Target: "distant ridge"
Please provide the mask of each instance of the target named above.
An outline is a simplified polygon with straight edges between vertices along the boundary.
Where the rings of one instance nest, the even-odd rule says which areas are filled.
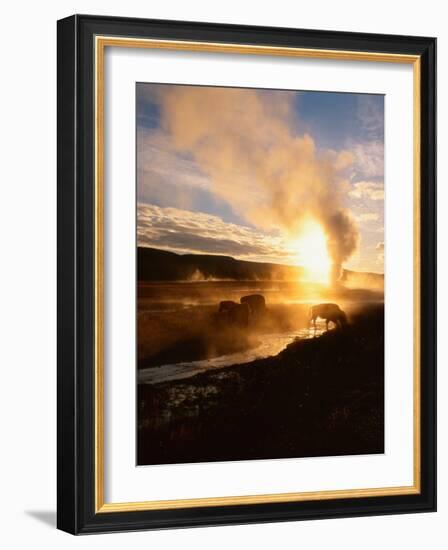
[[[154,281],[209,280],[213,279],[222,280],[297,280],[305,271],[300,267],[282,265],[271,263],[266,263],[238,260],[229,256],[190,254],[182,255],[153,248],[139,247],[137,257],[138,281]]]
[[[138,281],[143,282],[148,281],[186,281],[217,280],[256,280],[297,281],[305,275],[304,267],[278,264],[238,260],[229,256],[193,254],[180,254],[148,247],[138,247],[137,256],[137,265]],[[363,283],[372,286],[383,286],[383,275],[374,273],[362,273],[344,270],[342,280],[348,284],[354,285]]]

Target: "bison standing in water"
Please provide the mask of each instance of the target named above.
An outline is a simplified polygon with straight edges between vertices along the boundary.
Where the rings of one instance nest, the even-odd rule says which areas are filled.
[[[228,323],[232,325],[236,325],[242,327],[247,327],[249,323],[250,311],[249,307],[246,303],[240,304],[236,302],[228,300],[224,301],[221,301],[219,305],[219,315],[221,319]]]
[[[314,326],[314,330],[316,330],[316,319],[319,318],[326,320],[326,329],[328,332],[329,323],[330,321],[334,323],[337,328],[342,329],[347,325],[347,318],[345,313],[337,304],[329,303],[325,303],[310,307],[310,322],[313,322]]]
[[[219,313],[227,312],[234,308],[235,306],[239,305],[237,302],[229,300],[224,300],[226,301],[221,301],[219,304]]]
[[[250,319],[256,320],[264,314],[266,310],[266,305],[264,296],[257,294],[243,296],[240,300],[240,304],[231,300],[224,300],[219,303],[218,314],[220,320],[232,325],[236,325],[242,327],[248,327]]]
[[[257,294],[250,295],[244,296],[240,299],[241,304],[247,304],[250,310],[250,313],[256,317],[260,316],[264,313],[266,309],[266,305],[264,296]]]
[[[243,327],[247,327],[249,323],[250,312],[249,305],[242,303],[244,304],[238,304],[233,308],[229,310],[229,319],[232,324],[237,325]]]

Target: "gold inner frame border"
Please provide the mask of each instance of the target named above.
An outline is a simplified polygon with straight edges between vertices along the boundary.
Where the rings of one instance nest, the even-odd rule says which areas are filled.
[[[95,354],[94,358],[95,400],[95,458],[94,462],[95,494],[94,513],[100,513],[159,510],[232,505],[291,502],[420,494],[421,489],[421,435],[420,414],[421,400],[420,377],[420,229],[421,225],[420,214],[420,120],[421,112],[420,90],[421,84],[420,57],[415,55],[316,49],[238,44],[132,38],[113,36],[96,36],[94,44],[95,78],[95,207],[95,278]],[[413,64],[413,223],[414,241],[413,286],[414,308],[413,391],[413,485],[374,488],[267,494],[132,502],[106,503],[104,499],[104,295],[104,59],[106,47],[140,48],[166,50],[296,57],[318,59],[399,63]]]

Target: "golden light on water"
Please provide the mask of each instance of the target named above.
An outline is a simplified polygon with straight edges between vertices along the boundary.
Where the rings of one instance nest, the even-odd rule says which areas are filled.
[[[330,280],[331,266],[331,260],[327,251],[326,236],[322,226],[317,222],[313,220],[309,220],[304,225],[299,238],[291,243],[291,247],[297,254],[297,264],[303,266],[306,271],[307,279],[310,281],[328,284]]]

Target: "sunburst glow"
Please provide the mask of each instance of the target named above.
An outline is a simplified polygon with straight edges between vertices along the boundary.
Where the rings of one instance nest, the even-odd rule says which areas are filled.
[[[303,266],[306,271],[307,277],[310,281],[328,284],[329,283],[331,268],[331,260],[327,250],[326,237],[322,226],[314,220],[309,220],[304,224],[303,229],[299,237],[291,243],[291,247],[297,254],[297,264]]]

